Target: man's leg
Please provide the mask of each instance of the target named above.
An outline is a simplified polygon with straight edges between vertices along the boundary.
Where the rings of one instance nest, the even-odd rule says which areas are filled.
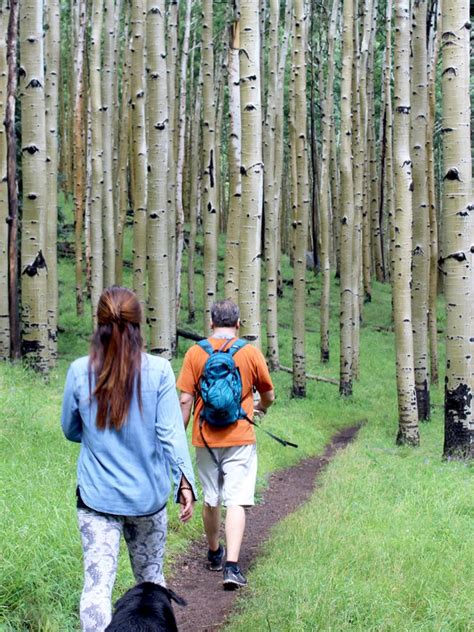
[[[213,507],[204,502],[203,505],[202,514],[205,532],[207,537],[209,549],[212,551],[216,551],[219,547],[219,536],[221,520],[221,512],[220,505]]]
[[[245,529],[246,519],[244,507],[237,505],[229,506],[227,508],[225,524],[225,528],[227,551],[227,561],[237,563],[239,559],[241,545]]]

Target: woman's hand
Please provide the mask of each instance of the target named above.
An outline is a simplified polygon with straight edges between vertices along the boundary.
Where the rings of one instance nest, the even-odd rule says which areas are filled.
[[[191,487],[180,487],[179,495],[180,511],[180,520],[184,523],[191,519],[193,514],[194,506],[194,496]]]

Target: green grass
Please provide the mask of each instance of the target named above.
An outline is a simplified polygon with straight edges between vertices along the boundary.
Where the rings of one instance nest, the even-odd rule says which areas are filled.
[[[461,631],[473,629],[472,594],[474,567],[472,544],[472,469],[465,465],[441,461],[442,444],[441,391],[432,392],[435,411],[432,423],[422,426],[422,446],[416,450],[394,446],[397,424],[393,333],[375,330],[377,326],[390,327],[390,288],[375,284],[373,302],[365,307],[361,343],[361,377],[350,400],[339,399],[337,386],[309,381],[306,400],[290,399],[291,376],[282,372],[274,375],[277,401],[263,423],[271,430],[299,444],[299,449],[283,448],[259,432],[259,496],[266,486],[270,473],[308,455],[320,453],[334,432],[361,419],[368,419],[356,443],[334,459],[310,503],[276,528],[263,557],[250,573],[250,586],[239,603],[239,613],[228,630],[392,630]],[[72,359],[86,353],[90,331],[90,308],[81,320],[74,315],[74,269],[69,261],[60,262],[60,362],[47,381],[18,366],[0,365],[0,436],[1,516],[0,631],[32,630],[65,632],[77,630],[77,610],[82,578],[81,554],[74,507],[75,471],[78,447],[65,441],[58,425],[65,370]],[[319,283],[309,274],[307,309],[308,372],[338,377],[338,287],[332,289],[331,361],[320,366],[318,346],[319,314]],[[180,525],[175,507],[170,505],[170,533],[168,543],[168,569],[177,553],[202,531],[199,509],[190,525]],[[291,288],[285,286],[285,296],[280,302],[280,343],[282,364],[291,365]],[[126,554],[123,550],[115,592],[116,596],[133,582]],[[179,356],[172,364],[177,372],[189,342],[180,338]],[[201,315],[195,324],[186,323],[184,297],[182,323],[201,332]],[[196,297],[201,299],[201,278],[197,278]],[[130,258],[130,241],[127,237],[126,256]],[[291,271],[285,266],[284,277],[291,278]]]

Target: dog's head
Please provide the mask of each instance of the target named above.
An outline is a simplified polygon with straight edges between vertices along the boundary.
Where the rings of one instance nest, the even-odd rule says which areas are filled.
[[[106,628],[106,632],[172,632],[177,631],[177,626],[171,603],[172,600],[181,605],[186,605],[186,601],[171,590],[159,585],[149,582],[143,582],[128,590],[115,604],[115,611],[110,625]]]

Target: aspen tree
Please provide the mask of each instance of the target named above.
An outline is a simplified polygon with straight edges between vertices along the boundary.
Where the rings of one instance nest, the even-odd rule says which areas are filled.
[[[384,177],[381,184],[383,188],[384,194],[385,204],[387,220],[387,238],[385,242],[384,260],[388,262],[388,276],[393,278],[391,268],[392,258],[391,253],[393,248],[394,236],[393,223],[395,211],[394,208],[394,185],[393,162],[393,122],[391,86],[392,64],[392,0],[387,0],[385,21],[386,25],[386,37],[385,60],[384,68],[385,70],[385,92],[384,112],[385,124],[384,129],[385,137],[383,145],[384,171]]]
[[[176,93],[178,58],[178,27],[179,9],[178,0],[170,0],[168,5],[167,26],[166,30],[167,36],[167,77],[169,124],[168,165],[168,224],[169,256],[168,260],[169,270],[170,298],[169,307],[173,354],[175,353],[177,320],[176,267],[177,252],[176,231],[177,227],[176,202],[176,174],[177,138],[176,130],[177,126],[177,104]]]
[[[365,79],[361,87],[362,80],[365,70],[361,67],[363,58],[361,51],[360,35],[356,19],[353,25],[353,47],[355,58],[352,75],[352,109],[353,113],[352,124],[353,183],[354,189],[354,224],[352,266],[352,308],[353,312],[352,323],[352,360],[351,371],[353,380],[358,380],[360,372],[360,324],[362,308],[363,271],[362,267],[363,243],[363,223],[364,197],[366,166],[366,93]],[[364,14],[364,23],[366,23],[369,11],[361,6],[360,12]],[[357,9],[359,1],[355,0],[354,13]],[[359,153],[363,147],[363,154]]]
[[[294,30],[292,79],[294,83],[297,181],[297,204],[294,215],[295,249],[293,284],[294,289],[293,310],[293,381],[292,394],[296,397],[305,397],[306,393],[305,321],[305,304],[306,286],[305,282],[306,266],[306,252],[308,237],[309,192],[307,152],[306,117],[306,28],[304,6],[303,0],[294,0]]]
[[[444,250],[443,255],[444,289],[447,309],[446,318],[446,352],[444,457],[450,459],[472,459],[474,455],[474,273],[474,203],[472,189],[472,170],[470,136],[469,54],[470,23],[469,18],[469,3],[465,0],[454,0],[442,4],[442,120],[443,142],[443,206]]]
[[[267,360],[271,371],[279,368],[277,286],[278,263],[276,250],[277,246],[278,208],[275,204],[275,196],[274,189],[277,184],[275,180],[275,131],[277,110],[279,26],[279,0],[271,0],[269,18],[269,35],[268,42],[269,48],[268,61],[267,96],[265,122],[263,130],[264,186],[264,212],[265,220],[264,247],[266,275],[267,299]]]
[[[150,351],[169,359],[172,355],[170,320],[169,316],[170,292],[169,276],[168,203],[167,173],[169,138],[166,49],[165,24],[165,0],[148,0],[147,9],[147,42],[148,86],[147,90],[148,98],[148,163],[149,167],[148,182],[148,235],[147,248],[149,289],[148,294],[148,318],[150,326]]]
[[[429,289],[428,326],[428,331],[430,351],[430,376],[432,384],[438,384],[439,375],[437,317],[438,279],[438,222],[437,215],[434,146],[434,128],[436,112],[436,72],[438,56],[441,12],[439,8],[434,14],[434,23],[430,27],[429,50],[428,104],[427,139],[426,147],[428,168],[428,190],[430,237]]]
[[[340,246],[341,258],[340,281],[341,304],[340,315],[340,394],[349,397],[352,393],[353,329],[353,287],[352,278],[354,227],[354,199],[351,138],[352,134],[351,108],[352,68],[354,54],[353,43],[353,25],[354,13],[353,0],[343,0],[343,23],[341,97],[340,113],[341,120],[340,191]]]
[[[183,188],[183,178],[185,155],[186,121],[187,74],[191,20],[191,12],[192,4],[191,0],[186,0],[185,22],[182,46],[181,51],[181,60],[179,106],[177,121],[178,144],[176,170],[176,270],[175,274],[176,288],[176,312],[179,312],[181,293],[181,281],[182,259],[184,244],[184,225]]]
[[[429,246],[429,206],[427,180],[427,158],[426,154],[428,106],[427,79],[427,49],[426,34],[427,0],[415,0],[414,4],[412,46],[413,54],[411,91],[412,95],[411,110],[411,136],[413,172],[413,218],[412,305],[415,383],[419,420],[427,420],[430,416],[428,329]]]
[[[239,21],[235,19],[230,28],[230,41],[228,59],[229,120],[228,150],[229,176],[229,207],[227,227],[224,282],[225,286],[225,297],[238,303],[239,271],[240,221],[241,199],[241,177],[240,170],[241,134],[240,87],[239,83],[240,79],[239,54],[240,47],[239,36]]]
[[[133,288],[140,302],[145,306],[146,290],[146,255],[147,197],[147,152],[145,106],[145,70],[144,66],[145,36],[145,0],[133,0],[131,8],[131,126],[132,132],[131,147],[133,174],[133,207],[134,219],[133,242]]]
[[[129,205],[129,170],[130,126],[130,112],[128,104],[130,99],[130,68],[131,48],[129,40],[130,14],[129,4],[125,4],[125,23],[124,28],[125,38],[124,52],[122,68],[122,80],[121,85],[122,89],[119,119],[120,123],[117,133],[117,137],[119,145],[119,151],[117,165],[115,204],[117,211],[117,222],[115,238],[115,277],[117,285],[123,285],[123,249],[124,233]]]
[[[20,7],[21,106],[22,122],[22,172],[23,194],[22,237],[21,253],[22,293],[23,355],[28,364],[38,371],[47,372],[49,368],[49,353],[47,311],[47,262],[45,258],[47,198],[46,145],[44,78],[43,21],[43,0],[24,0]]]
[[[333,0],[328,33],[328,42],[327,61],[328,69],[326,91],[326,96],[322,121],[323,134],[322,138],[321,163],[320,206],[321,230],[321,257],[322,287],[320,317],[320,354],[322,363],[329,361],[329,315],[330,293],[330,156],[331,132],[333,125],[333,111],[334,101],[333,94],[335,61],[334,56],[334,48],[336,36],[338,9],[339,11],[339,0]]]
[[[17,62],[17,51],[19,4],[19,0],[10,0],[10,10],[8,22],[7,41],[7,99],[5,113],[5,125],[7,148],[7,169],[8,213],[9,217],[8,228],[8,305],[10,340],[10,356],[12,360],[18,360],[21,356],[21,342],[19,304],[18,277],[18,205],[17,170],[17,145],[15,125],[16,117],[17,77],[18,73]]]
[[[95,318],[97,305],[104,286],[103,271],[103,242],[102,219],[103,181],[102,154],[103,150],[102,115],[101,84],[101,38],[103,18],[103,0],[93,0],[91,19],[92,24],[90,41],[89,64],[90,118],[91,143],[90,152],[91,161],[90,222],[89,228],[90,234],[91,304],[93,317]]]
[[[191,147],[190,154],[193,158],[191,159],[190,194],[190,231],[188,251],[188,318],[189,322],[194,322],[195,318],[195,285],[194,278],[195,274],[194,265],[194,259],[198,221],[201,216],[200,208],[201,200],[201,175],[202,171],[201,166],[202,149],[201,136],[201,101],[202,67],[200,63],[199,70],[199,74],[194,89],[194,99],[190,102],[194,103],[194,114],[192,118],[192,126],[190,138]],[[193,63],[190,68],[195,68]]]
[[[6,129],[3,123],[6,114],[8,77],[7,54],[7,34],[10,9],[1,2],[0,7],[0,360],[7,360],[10,355],[10,324],[8,299],[9,295],[8,288],[8,225],[7,221],[8,213],[7,159],[7,144]]]
[[[241,238],[239,260],[239,301],[242,325],[241,331],[243,337],[260,345],[260,291],[263,182],[262,141],[262,119],[260,85],[260,30],[258,17],[259,7],[258,0],[241,0],[240,37],[240,86],[242,133],[242,154],[241,158],[242,190],[241,225],[240,230]]]
[[[393,134],[395,201],[394,230],[395,239],[392,251],[393,287],[393,306],[396,352],[396,368],[399,420],[397,444],[419,445],[419,434],[414,372],[413,341],[411,305],[410,299],[412,246],[411,242],[412,210],[412,199],[411,195],[412,181],[409,131],[410,133],[410,5],[409,0],[395,0],[394,85],[394,127]]]
[[[50,353],[50,365],[54,366],[57,354],[57,323],[59,306],[58,293],[57,248],[57,231],[58,209],[57,191],[58,169],[58,114],[59,92],[60,56],[60,7],[59,0],[47,0],[48,4],[47,16],[48,16],[45,41],[46,59],[46,81],[45,88],[47,163],[47,178],[48,198],[46,218],[46,243],[45,247],[48,270],[47,290],[48,298],[48,321]]]
[[[203,0],[202,43],[202,72],[203,162],[202,197],[204,244],[204,296],[203,300],[204,314],[203,328],[204,332],[210,332],[210,308],[216,298],[217,286],[217,253],[218,221],[219,217],[218,208],[219,189],[218,184],[218,166],[216,162],[215,132],[216,120],[216,109],[214,83],[214,55],[213,32],[213,0]]]
[[[75,231],[75,271],[76,311],[78,315],[83,315],[83,235],[85,188],[85,155],[84,128],[85,124],[84,109],[84,49],[86,25],[86,0],[78,0],[74,5],[74,28],[75,32],[74,73],[73,134],[73,171]]]
[[[103,145],[102,163],[103,169],[103,203],[102,208],[103,242],[104,248],[103,255],[104,277],[104,284],[107,288],[115,283],[115,223],[113,185],[113,149],[115,145],[113,120],[116,116],[113,106],[114,64],[115,28],[115,0],[104,0],[103,47],[103,62],[101,76],[102,113]]]

